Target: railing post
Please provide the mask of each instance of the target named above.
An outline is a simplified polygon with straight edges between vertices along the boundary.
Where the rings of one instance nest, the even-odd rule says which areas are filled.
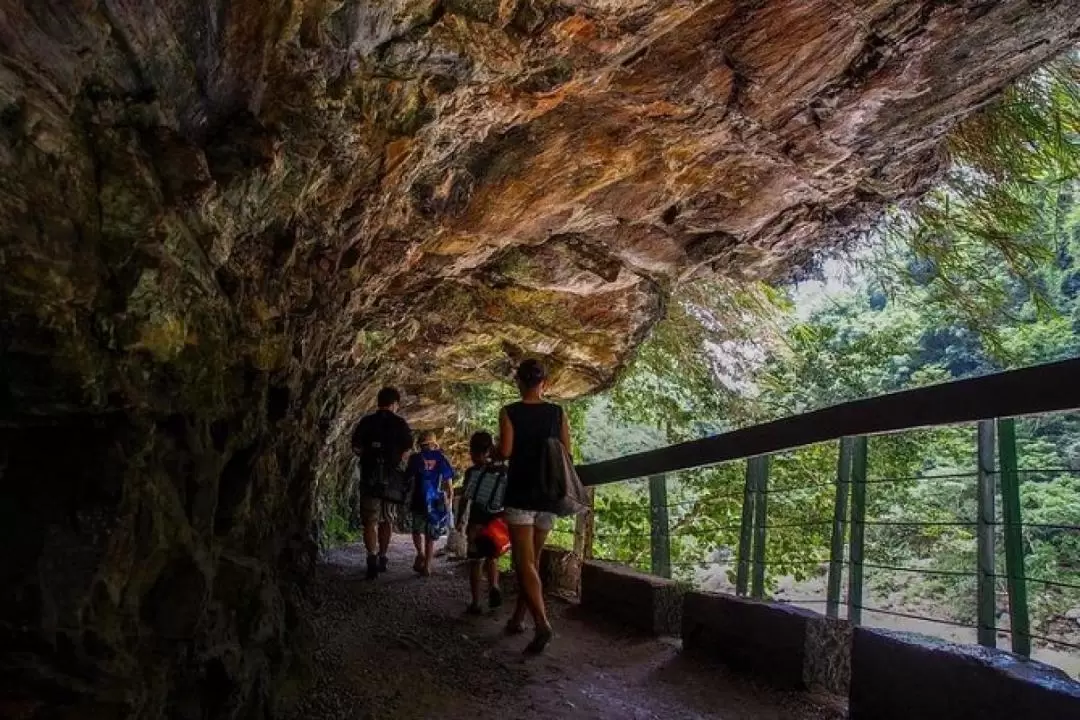
[[[1026,573],[1024,556],[1015,429],[1015,421],[1010,418],[997,420],[1004,531],[1006,569],[1012,643],[1013,652],[1026,657],[1030,655],[1031,644],[1026,583]]]
[[[853,438],[846,437],[839,440],[835,499],[830,552],[830,563],[828,576],[826,613],[828,617],[834,618],[838,617],[841,592],[844,558],[844,540],[845,540],[853,447]]]
[[[593,550],[595,523],[595,514],[594,510],[595,498],[595,488],[590,487],[586,489],[588,504],[588,510],[575,516],[574,543],[574,554],[581,559],[591,559],[593,555]]]
[[[737,556],[736,591],[737,596],[746,596],[748,587],[751,550],[753,533],[754,507],[756,492],[756,478],[753,472],[753,459],[747,461],[740,528],[740,535]]]
[[[764,455],[751,458],[748,464],[748,471],[754,475],[756,496],[754,507],[753,568],[751,582],[751,598],[760,599],[764,596],[764,584],[766,549],[767,487],[770,456]]]
[[[667,502],[667,490],[666,475],[661,474],[649,477],[650,501],[651,558],[651,571],[653,575],[666,578],[671,578],[669,520]]]
[[[861,616],[863,596],[863,568],[867,467],[868,440],[864,435],[854,439],[853,446],[851,474],[852,487],[851,500],[851,523],[849,543],[849,560],[850,564],[848,594],[848,620],[855,626],[861,625]]]
[[[983,420],[978,423],[977,447],[978,451],[978,471],[976,533],[978,574],[977,579],[977,633],[979,645],[992,648],[996,646],[995,548],[994,528],[995,524],[995,424],[993,420]]]

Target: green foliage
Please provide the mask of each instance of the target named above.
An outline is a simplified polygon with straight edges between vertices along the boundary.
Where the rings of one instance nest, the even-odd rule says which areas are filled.
[[[780,325],[769,323],[791,305],[782,294],[763,284],[742,286],[730,281],[712,279],[695,281],[685,286],[670,304],[667,318],[656,327],[650,340],[641,347],[634,361],[609,394],[615,418],[661,429],[670,443],[693,438],[718,429],[718,418],[735,418],[743,407],[740,383],[760,361],[760,344],[779,340]]]
[[[450,388],[458,414],[458,430],[466,437],[473,432],[485,429],[494,435],[498,434],[498,421],[500,409],[505,405],[518,399],[517,391],[508,383],[467,384],[461,383]]]
[[[341,512],[335,511],[327,515],[321,539],[325,547],[332,548],[356,542],[360,539],[360,533],[350,528],[347,518]]]
[[[963,123],[950,139],[952,162],[943,180],[910,212],[893,211],[883,229],[883,240],[870,255],[870,263],[888,270],[877,273],[880,284],[893,295],[910,291],[913,285],[921,288],[925,308],[939,316],[948,315],[979,331],[995,358],[1010,364],[1024,362],[1022,347],[1007,345],[998,330],[1017,309],[1017,295],[1027,298],[1027,311],[1043,316],[1055,313],[1051,287],[1039,282],[1068,238],[1070,214],[1075,225],[1075,185],[1080,176],[1080,55],[1073,52],[1009,89],[995,106]]]

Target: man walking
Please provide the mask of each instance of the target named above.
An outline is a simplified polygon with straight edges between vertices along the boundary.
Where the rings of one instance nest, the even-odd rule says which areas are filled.
[[[374,579],[387,569],[387,552],[396,516],[405,500],[408,489],[403,469],[403,464],[413,444],[412,433],[406,421],[397,414],[401,398],[399,391],[391,386],[379,391],[377,399],[378,409],[360,420],[353,431],[351,445],[359,464],[359,484],[358,493],[363,529],[364,542],[367,552],[367,579]]]

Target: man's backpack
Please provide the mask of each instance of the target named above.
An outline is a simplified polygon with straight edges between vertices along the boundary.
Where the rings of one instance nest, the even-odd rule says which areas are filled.
[[[393,435],[393,430],[387,419],[381,419],[363,439],[361,450],[363,454],[354,467],[354,480],[361,496],[380,499],[395,504],[403,504],[409,495],[410,484],[395,453],[395,445],[397,440]]]
[[[403,504],[407,501],[411,485],[404,471],[398,466],[391,466],[383,458],[379,458],[366,475],[362,471],[362,464],[358,461],[354,468],[354,481],[359,489],[359,493],[362,497],[375,498],[395,504]]]

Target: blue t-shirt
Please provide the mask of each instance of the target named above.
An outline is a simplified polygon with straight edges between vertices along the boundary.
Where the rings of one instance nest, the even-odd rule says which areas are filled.
[[[444,454],[437,448],[414,453],[409,459],[408,472],[414,479],[413,496],[411,507],[413,513],[428,515],[432,524],[439,524],[447,513],[442,487],[444,482],[451,481],[454,477],[454,471]]]

